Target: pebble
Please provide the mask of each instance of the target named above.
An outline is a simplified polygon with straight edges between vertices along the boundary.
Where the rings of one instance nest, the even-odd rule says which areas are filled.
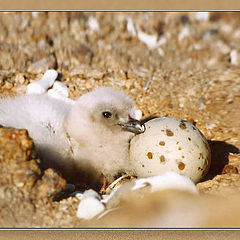
[[[24,84],[25,80],[24,75],[20,73],[18,74],[17,74],[14,80],[17,84]]]
[[[72,184],[66,184],[66,189],[64,189],[68,192],[73,192],[75,190],[75,186]]]
[[[92,71],[88,71],[86,75],[87,78],[100,79],[102,79],[104,75],[104,73],[98,70],[90,70]]]
[[[136,37],[137,33],[132,19],[129,17],[127,19],[127,29],[130,34],[134,37]]]
[[[196,12],[195,15],[195,19],[199,21],[204,21],[205,22],[209,21],[210,17],[210,12]]]
[[[133,191],[146,186],[149,185],[151,186],[151,190],[152,192],[161,191],[167,189],[172,189],[186,191],[190,192],[194,194],[197,194],[198,192],[196,188],[194,183],[187,177],[181,175],[174,172],[166,172],[166,173],[159,175],[151,177],[134,180],[135,184],[131,191]]]
[[[47,91],[46,90],[52,86],[57,77],[58,73],[54,70],[50,70],[46,71],[41,79],[41,80],[33,82],[33,83],[28,84],[27,89],[27,94],[42,94]]]
[[[72,104],[75,102],[73,100],[69,98],[69,89],[64,83],[57,81],[53,84],[53,87],[47,91],[47,94],[53,98],[64,100],[64,101],[69,103]]]
[[[77,213],[77,217],[81,219],[87,220],[91,219],[95,217],[101,213],[105,210],[105,206],[104,205],[101,201],[101,198],[99,194],[93,190],[92,191],[91,189],[84,192],[82,198],[78,207]]]
[[[238,174],[239,173],[238,168],[229,164],[225,165],[222,171],[222,174]]]
[[[178,40],[180,41],[185,38],[189,36],[190,35],[190,31],[188,27],[184,27],[181,32],[180,32],[178,36]]]
[[[235,48],[234,51],[233,49],[230,53],[230,63],[233,65],[238,66],[240,62],[239,53]]]
[[[226,45],[223,41],[219,40],[215,43],[216,45],[217,50],[223,54],[229,54],[231,50],[231,49],[227,44]]]
[[[95,17],[91,16],[90,16],[88,20],[88,25],[91,30],[94,31],[98,32],[100,29],[99,23]]]
[[[163,37],[158,40],[158,39],[157,35],[150,35],[143,32],[139,30],[137,35],[140,41],[144,42],[150,50],[152,50],[156,48],[165,44],[166,44],[167,41],[166,38]]]
[[[48,70],[49,69],[54,68],[56,65],[56,60],[54,56],[52,55],[48,56],[50,57],[46,57],[39,60],[31,64],[28,68],[28,72],[35,73],[40,73]]]
[[[135,197],[137,198],[144,195],[148,190],[153,193],[154,192],[159,192],[167,190],[185,191],[195,195],[199,193],[194,183],[187,177],[181,175],[174,172],[166,172],[166,173],[150,177],[145,178],[141,178],[134,180],[129,181],[115,187],[109,195],[104,195],[102,201],[106,206],[107,210],[117,207],[119,207],[120,202],[127,200],[132,193],[136,193]]]
[[[2,85],[2,89],[7,90],[8,90],[12,89],[14,85],[12,85],[14,84],[7,81],[5,81],[3,87]]]

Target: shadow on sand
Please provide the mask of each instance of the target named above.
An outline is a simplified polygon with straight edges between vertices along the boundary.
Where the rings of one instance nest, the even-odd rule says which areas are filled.
[[[211,163],[209,171],[205,177],[201,182],[212,179],[213,178],[217,175],[221,174],[223,169],[226,164],[228,164],[228,155],[231,153],[236,153],[234,154],[240,153],[239,149],[233,145],[227,143],[223,141],[213,141],[209,140],[208,142],[211,150]]]

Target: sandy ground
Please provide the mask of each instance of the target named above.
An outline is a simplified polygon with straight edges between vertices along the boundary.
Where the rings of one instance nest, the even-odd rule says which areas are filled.
[[[0,13],[0,91],[2,96],[21,94],[28,83],[40,79],[46,69],[55,68],[61,75],[60,80],[70,88],[70,97],[74,99],[90,90],[99,86],[108,86],[125,91],[143,112],[145,117],[154,116],[172,116],[181,118],[195,124],[203,133],[209,141],[212,153],[212,163],[208,176],[196,185],[202,195],[196,200],[190,196],[179,196],[179,209],[190,209],[192,214],[185,222],[177,221],[168,223],[173,226],[226,227],[240,227],[238,203],[240,184],[240,157],[239,153],[240,143],[240,113],[239,109],[240,97],[240,47],[240,13],[214,13],[209,14],[187,13],[77,13],[60,13],[54,12],[30,13]],[[54,194],[64,188],[66,183],[53,169],[43,174],[37,166],[38,159],[31,153],[33,146],[25,131],[1,129],[1,159],[2,179],[0,183],[1,188],[0,227],[79,227],[87,225],[76,218],[76,210],[80,199],[73,197],[58,201],[53,201]],[[166,194],[163,198],[163,206],[169,202],[175,207],[171,200],[174,196]],[[172,207],[168,212],[169,216],[181,216],[182,212],[171,212]],[[122,219],[118,226],[126,226],[126,217]],[[11,130],[19,137],[13,141]],[[26,174],[26,169],[31,169],[34,173],[30,175]],[[136,219],[132,223],[140,224],[142,220]],[[156,226],[164,226],[164,220],[160,225],[155,221]],[[163,219],[160,209],[159,218]],[[150,207],[153,200],[149,199]],[[27,147],[22,143],[28,142]],[[15,174],[18,169],[19,175]],[[22,160],[25,164],[21,165]]]

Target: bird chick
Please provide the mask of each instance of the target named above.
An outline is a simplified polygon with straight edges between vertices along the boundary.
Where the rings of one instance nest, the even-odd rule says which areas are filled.
[[[116,91],[110,88],[99,88],[84,95],[78,99],[71,109],[64,122],[64,128],[68,136],[72,146],[74,159],[83,170],[86,167],[94,170],[99,175],[101,172],[109,181],[113,180],[115,176],[122,172],[133,174],[133,172],[129,162],[129,142],[134,135],[145,131],[145,126],[138,121],[139,110],[136,109],[132,102],[124,93]]]
[[[67,179],[73,177],[82,176],[86,179],[91,177],[98,181],[103,174],[110,181],[114,180],[114,176],[122,172],[132,174],[133,172],[129,163],[129,142],[135,134],[143,132],[146,128],[139,122],[140,112],[135,107],[133,103],[124,93],[108,88],[102,87],[83,95],[77,101],[66,101],[60,98],[53,98],[47,94],[35,95],[26,95],[9,98],[1,99],[0,106],[0,124],[8,127],[21,128],[27,129],[35,144],[36,150],[42,161],[42,168],[45,169],[51,167],[60,171]]]

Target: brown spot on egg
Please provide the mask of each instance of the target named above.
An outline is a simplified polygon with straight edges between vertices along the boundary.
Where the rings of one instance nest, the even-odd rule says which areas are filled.
[[[179,162],[178,165],[179,170],[183,170],[185,168],[185,164],[183,162]]]
[[[185,123],[182,121],[181,121],[179,125],[180,128],[182,129],[186,129],[187,128]]]
[[[185,158],[183,155],[182,158]]]
[[[153,158],[153,156],[152,152],[148,152],[147,155],[148,158],[151,159]]]
[[[165,158],[164,155],[161,155],[160,158],[160,162],[163,163],[167,160]]]
[[[164,141],[160,141],[159,144],[161,146],[165,146],[165,142]]]
[[[189,137],[188,136],[188,140],[191,141],[191,138]]]
[[[182,150],[181,146],[180,148],[179,146],[178,150]]]
[[[169,136],[173,136],[174,134],[170,129],[166,129],[166,135]]]
[[[143,169],[145,167],[143,163],[142,165]]]

